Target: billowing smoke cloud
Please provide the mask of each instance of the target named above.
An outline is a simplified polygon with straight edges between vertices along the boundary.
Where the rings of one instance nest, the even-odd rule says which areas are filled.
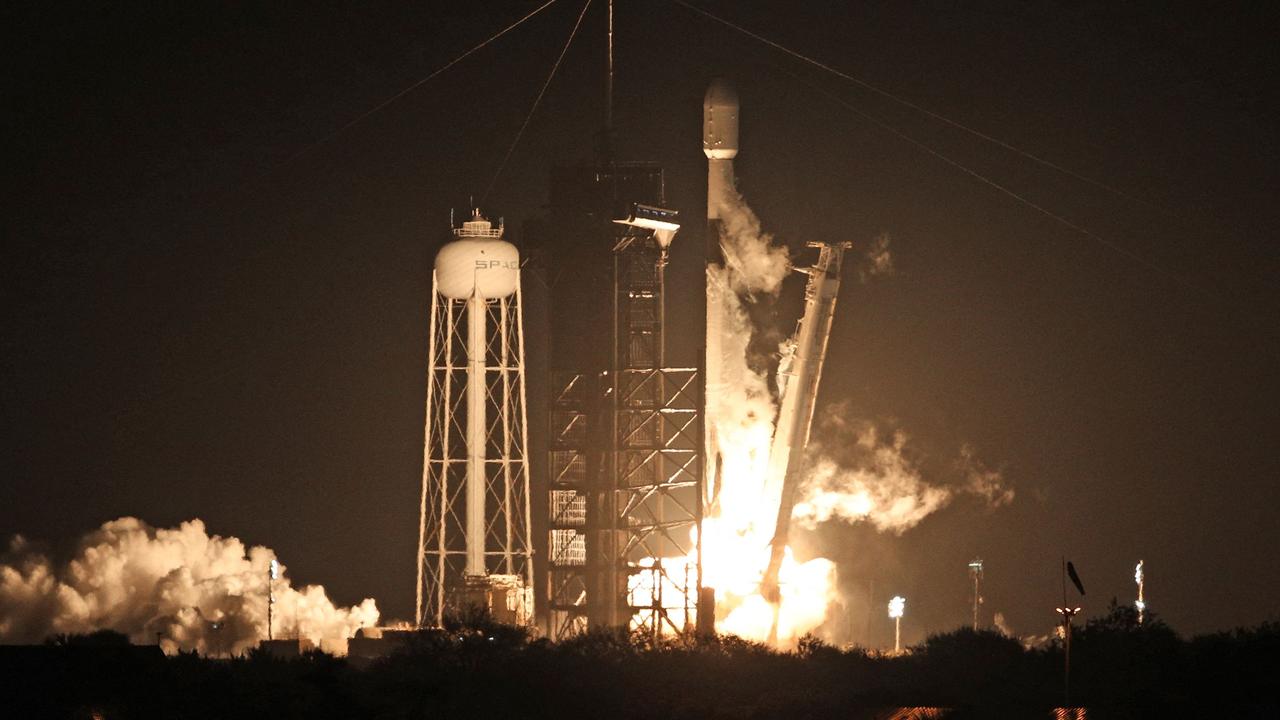
[[[274,553],[261,545],[247,548],[239,539],[208,534],[198,518],[169,529],[156,529],[135,518],[126,517],[109,522],[82,538],[74,558],[59,570],[20,536],[13,537],[7,554],[0,559],[0,643],[35,643],[52,634],[90,632],[104,628],[122,632],[139,644],[159,641],[166,653],[189,650],[218,655],[243,653],[267,636],[268,572]],[[292,587],[282,564],[280,578],[274,582],[274,635],[278,638],[304,638],[326,651],[345,653],[347,640],[359,627],[376,625],[380,615],[372,598],[350,608],[335,607],[321,586]]]
[[[761,229],[761,223],[739,195],[720,209],[724,266],[708,266],[708,301],[720,309],[718,383],[714,406],[708,406],[708,419],[721,454],[723,486],[715,488],[716,504],[703,526],[704,580],[716,589],[719,630],[758,640],[765,640],[776,620],[778,640],[786,645],[822,623],[834,594],[834,564],[820,557],[797,563],[789,551],[780,571],[782,602],[778,611],[760,595],[760,578],[769,558],[770,533],[778,508],[762,501],[777,402],[767,380],[777,339],[767,310],[769,302],[776,297],[792,267],[788,250]]]
[[[735,293],[776,296],[791,267],[788,248],[783,245],[775,245],[771,234],[764,232],[758,218],[740,195],[734,194],[731,201],[720,208],[722,222],[721,243],[724,255],[729,286]]]
[[[882,442],[875,428],[866,422],[852,440],[864,458],[856,467],[842,467],[829,457],[820,457],[812,466],[802,490],[802,500],[796,504],[793,517],[809,528],[833,519],[871,522],[878,530],[902,533],[950,502],[953,493],[948,489],[928,484],[922,479],[918,470],[902,453],[908,439],[904,433],[896,431],[888,442]]]
[[[922,476],[920,468],[907,451],[908,435],[900,430],[893,430],[886,438],[870,421],[849,419],[847,405],[842,403],[828,409],[823,425],[827,435],[835,434],[837,440],[818,447],[792,517],[808,528],[834,519],[849,522],[870,522],[880,531],[900,534],[947,505],[960,493],[972,495],[995,507],[1012,502],[1014,491],[1005,486],[999,472],[988,469],[978,461],[971,447],[965,445],[955,465],[961,478],[958,483],[941,484],[928,482]]]
[[[707,267],[709,301],[721,307],[721,319],[719,376],[721,383],[715,398],[716,405],[708,409],[724,459],[724,476],[744,487],[762,484],[768,456],[776,405],[765,373],[752,365],[752,342],[764,331],[751,319],[745,299],[776,297],[791,266],[788,248],[774,244],[773,236],[763,231],[759,220],[740,195],[733,194],[731,201],[719,208],[722,221],[720,240],[726,264]],[[736,498],[755,497],[731,490],[720,498],[732,505]],[[725,508],[733,514],[741,515],[745,508]]]
[[[961,447],[960,456],[957,464],[965,478],[964,491],[983,499],[987,505],[994,508],[1011,503],[1014,498],[1014,490],[1004,485],[1001,473],[988,468],[977,459],[972,446],[966,444]]]
[[[859,278],[864,283],[874,277],[894,275],[894,268],[893,260],[889,247],[891,239],[889,233],[882,233],[871,241],[867,249],[863,254],[858,269]]]

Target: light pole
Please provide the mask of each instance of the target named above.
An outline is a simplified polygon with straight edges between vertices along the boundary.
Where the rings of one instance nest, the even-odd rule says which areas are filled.
[[[1072,629],[1072,618],[1081,611],[1081,607],[1057,607],[1057,612],[1063,616],[1064,646],[1064,698],[1066,706],[1070,706],[1069,695],[1070,656]]]
[[[974,586],[973,595],[973,628],[976,632],[979,628],[979,606],[982,602],[982,598],[980,592],[980,584],[983,574],[983,562],[980,557],[968,564],[969,569],[972,577]]]
[[[905,605],[905,598],[899,596],[895,596],[888,602],[888,611],[889,617],[895,621],[895,641],[894,654],[900,654],[900,622],[904,613]]]
[[[268,578],[268,640],[273,641],[273,608],[275,603],[274,592],[274,581],[278,578],[279,570],[278,561],[274,558],[270,560]]]
[[[1140,627],[1143,624],[1145,612],[1144,583],[1145,579],[1144,572],[1144,561],[1140,559],[1135,568],[1135,582],[1137,585],[1137,599],[1135,605],[1137,612],[1137,621]]]

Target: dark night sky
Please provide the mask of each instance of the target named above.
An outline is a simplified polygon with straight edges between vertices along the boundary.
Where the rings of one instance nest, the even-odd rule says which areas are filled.
[[[1231,4],[1150,11],[1114,3],[711,2],[705,7],[942,115],[1137,197],[1134,202],[1046,168],[793,60],[666,1],[618,1],[617,112],[620,155],[665,163],[671,203],[687,215],[671,270],[671,306],[697,305],[705,168],[700,146],[701,95],[713,74],[732,77],[743,96],[740,187],[769,230],[796,249],[809,239],[866,241],[890,232],[897,276],[844,287],[819,407],[845,400],[854,414],[902,426],[926,463],[951,457],[968,442],[1018,490],[1015,503],[991,513],[961,499],[900,537],[838,527],[821,534],[847,585],[908,596],[905,641],[961,624],[967,616],[965,563],[977,554],[988,561],[987,603],[1022,633],[1046,633],[1058,598],[1058,557],[1074,559],[1088,587],[1087,614],[1132,595],[1132,563],[1147,559],[1151,606],[1186,634],[1278,618],[1280,331],[1277,321],[1280,219],[1274,24]],[[315,143],[533,8],[538,3],[163,4],[5,7],[0,18],[10,35],[3,116],[6,156],[0,536],[20,532],[66,551],[80,534],[122,514],[163,526],[200,516],[213,532],[276,548],[297,580],[324,584],[339,601],[375,596],[386,617],[411,615],[431,259],[453,208],[484,191],[582,5],[564,1],[338,137]],[[515,230],[543,204],[551,163],[589,160],[601,111],[604,2],[598,2],[488,203]],[[1141,263],[1021,205],[833,102],[815,86],[1142,258]],[[788,285],[779,323],[789,329],[801,284]]]

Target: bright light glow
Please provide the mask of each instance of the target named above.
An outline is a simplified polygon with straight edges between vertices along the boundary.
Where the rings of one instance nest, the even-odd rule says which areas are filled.
[[[720,487],[702,522],[703,584],[716,590],[717,630],[755,641],[768,641],[775,625],[778,646],[789,646],[825,621],[828,607],[837,598],[834,562],[819,557],[801,563],[787,547],[778,575],[779,605],[772,605],[761,593],[761,582],[769,561],[781,490],[768,482],[771,450],[777,405],[766,378],[747,361],[754,327],[741,298],[746,295],[776,296],[791,268],[787,249],[762,231],[758,219],[737,196],[720,209],[726,265],[707,267],[708,301],[720,311],[718,387],[708,398],[706,423],[712,428],[720,459]]]
[[[1137,564],[1135,570],[1135,583],[1140,585],[1143,584],[1144,578],[1143,563],[1144,562],[1140,560]]]
[[[270,560],[269,570],[270,580],[277,580],[279,577],[279,567],[278,560],[274,558]]]
[[[904,616],[905,602],[905,598],[900,596],[895,596],[888,602],[888,612],[890,618],[900,618]]]
[[[1135,603],[1135,607],[1140,611],[1145,611],[1145,602],[1141,600],[1137,600]]]
[[[266,635],[268,612],[274,614],[274,632],[286,637],[303,638],[326,651],[345,655],[348,640],[358,628],[376,626],[380,615],[372,598],[352,607],[335,606],[321,586],[294,587],[279,567],[279,579],[271,582],[269,573],[273,550],[262,546],[250,546],[238,539],[209,533],[201,520],[190,520],[172,528],[155,528],[133,517],[111,520],[81,539],[78,553],[64,565],[55,566],[43,556],[12,547],[14,560],[0,558],[0,644],[37,642],[51,633],[87,633],[106,628],[126,634],[134,644],[159,643],[165,653],[194,650],[206,655],[232,656],[246,653]]]

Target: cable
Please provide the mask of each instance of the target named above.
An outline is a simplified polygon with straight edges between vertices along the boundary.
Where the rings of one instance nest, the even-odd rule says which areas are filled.
[[[206,210],[212,211],[236,199],[249,190],[267,181],[273,174],[285,169],[294,162],[334,139],[352,127],[385,108],[422,85],[440,75],[463,60],[532,18],[553,4],[556,0],[547,1],[515,22],[496,33],[452,60],[438,69],[326,135],[295,152],[279,163],[261,170],[257,175],[211,191],[209,195],[221,193],[222,197],[215,197],[210,200]],[[142,196],[144,189],[140,187],[114,202],[115,207],[123,206]],[[55,251],[57,245],[45,244],[33,262],[37,264],[45,262]],[[107,251],[117,255],[127,248],[122,245],[117,245]],[[166,228],[164,233],[158,233],[157,237],[167,237],[177,223],[175,222]]]
[[[548,0],[546,2],[510,25],[465,52],[438,69],[368,110],[332,132],[299,151],[285,161],[282,165],[286,165],[303,156],[340,135],[350,128],[397,101],[417,88],[443,73],[464,59],[473,54],[535,16],[554,3],[557,0]]]
[[[991,143],[1039,164],[1111,193],[1119,197],[1138,203],[1167,214],[1168,211],[1150,202],[1131,195],[1110,185],[1083,175],[944,116],[799,52],[791,49],[682,0],[671,0],[675,3],[735,30],[805,62],[943,123]]]
[[[797,81],[858,115],[869,122],[968,175],[1065,226],[1083,235],[1193,291],[1209,295],[1204,289],[1148,260],[1119,244],[1065,218],[953,159],[939,151],[878,119],[828,91],[806,82],[793,74]]]
[[[244,371],[261,355],[262,346],[259,342],[257,355],[244,355],[198,377],[188,379],[180,385],[162,388],[137,398],[128,407],[106,411],[81,423],[88,423],[104,418],[118,427],[124,421],[181,399],[196,387],[209,384]],[[271,171],[279,170],[323,144],[332,140],[354,125],[386,107],[418,87],[443,73],[459,62],[525,22],[553,4],[556,0],[549,0],[518,20],[408,87],[290,157]],[[316,317],[304,325],[302,338],[307,339],[327,325],[327,318]],[[574,29],[575,35],[586,11],[585,5]],[[78,430],[80,422],[72,427]],[[281,342],[278,335],[274,341]]]
[[[592,0],[586,0],[582,9],[572,30],[543,85],[496,171],[481,196],[480,205],[482,206],[503,171],[513,152],[528,126],[542,99],[553,79],[578,31]]]

